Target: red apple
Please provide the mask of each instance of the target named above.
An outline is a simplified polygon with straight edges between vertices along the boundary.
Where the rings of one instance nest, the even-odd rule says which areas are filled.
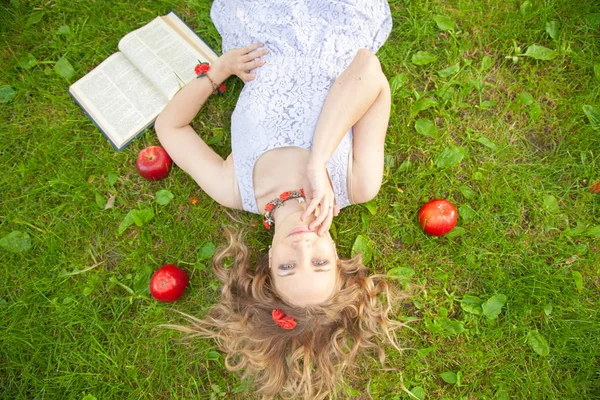
[[[140,151],[137,158],[136,167],[140,175],[146,179],[149,180],[155,181],[163,179],[169,174],[172,166],[172,160],[164,148],[160,146],[150,146]]]
[[[441,236],[448,233],[453,230],[457,222],[458,216],[458,212],[455,206],[447,200],[443,199],[434,199],[423,205],[418,214],[420,224],[426,233],[435,236]]]
[[[178,300],[183,294],[189,282],[188,274],[177,266],[170,264],[160,267],[152,276],[150,282],[150,292],[155,299],[162,302],[172,302]]]

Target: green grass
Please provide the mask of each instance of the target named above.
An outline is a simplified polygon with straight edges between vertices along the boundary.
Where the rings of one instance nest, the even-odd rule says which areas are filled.
[[[531,2],[482,0],[424,1],[391,1],[394,23],[393,34],[379,54],[386,75],[394,82],[394,101],[386,148],[386,172],[374,215],[361,205],[344,210],[335,222],[339,254],[348,257],[358,234],[369,236],[374,254],[369,266],[379,273],[398,266],[413,269],[412,282],[424,290],[397,313],[400,319],[416,319],[400,338],[407,350],[401,353],[390,351],[390,365],[401,370],[407,388],[430,399],[600,399],[600,231],[600,194],[589,193],[590,185],[600,180],[600,132],[594,130],[581,109],[584,104],[600,107],[600,76],[594,74],[594,65],[600,65],[600,9],[597,2],[568,0]],[[16,93],[8,103],[0,103],[0,152],[3,170],[0,180],[0,238],[19,230],[30,235],[32,248],[17,254],[0,248],[0,399],[15,399],[128,399],[251,398],[251,388],[225,369],[211,342],[179,343],[180,334],[157,328],[158,324],[183,322],[174,309],[200,316],[216,300],[217,286],[202,252],[205,245],[223,243],[222,226],[231,223],[230,217],[177,168],[165,182],[146,182],[137,175],[134,165],[138,150],[157,141],[151,129],[122,152],[116,152],[67,94],[68,86],[116,50],[118,40],[128,32],[173,9],[217,49],[221,40],[209,19],[209,2],[146,1],[108,6],[103,1],[4,1],[0,7],[0,86],[9,85]],[[189,271],[192,283],[182,301],[169,306],[129,292],[120,285],[134,288],[136,277],[165,263],[176,263]],[[382,371],[374,358],[365,356],[356,367],[356,377],[349,379],[348,393],[376,399],[409,398],[400,389],[398,372]],[[204,138],[215,138],[218,153],[228,154],[229,119],[242,83],[230,80],[225,98],[212,98],[194,125]],[[446,197],[458,206],[461,216],[455,234],[439,238],[424,236],[415,219],[420,205],[434,197]],[[496,319],[469,313],[460,305],[466,294],[485,301],[497,294],[507,298]],[[265,249],[271,240],[254,215],[232,212],[248,232],[248,243],[257,252]],[[118,226],[130,209],[154,209],[154,220],[141,227],[133,226],[118,236]],[[518,45],[522,53],[533,43],[557,51],[553,60],[510,59]],[[435,165],[444,150],[453,148],[465,156],[458,164],[442,168]],[[436,122],[437,137],[425,137],[413,128],[420,117]],[[54,64],[65,56],[76,71],[71,81],[55,74]],[[528,338],[536,331],[548,342],[548,355],[536,354]],[[457,24],[453,32],[440,31],[432,18],[444,14]],[[425,50],[437,56],[430,65],[414,65],[411,56]],[[155,193],[165,188],[176,196],[167,206],[156,205]],[[434,98],[433,107],[411,114],[418,97]],[[553,40],[544,29],[549,21],[560,22],[559,35]],[[443,78],[436,72],[459,63],[459,73]],[[460,385],[444,382],[440,373],[459,373]],[[28,69],[19,65],[30,53],[39,62]],[[97,205],[115,195],[115,207],[104,211]],[[65,24],[71,29],[67,35],[55,33]],[[491,57],[491,65],[484,69],[483,56]],[[43,11],[39,23],[30,17]]]

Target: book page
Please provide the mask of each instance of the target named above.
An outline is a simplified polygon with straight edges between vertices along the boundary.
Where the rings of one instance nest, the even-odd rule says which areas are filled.
[[[209,46],[188,26],[173,12],[171,12],[162,18],[167,24],[181,36],[203,56],[202,61],[208,60],[211,64],[219,57],[210,46]]]
[[[205,61],[206,57],[194,48],[159,17],[147,25],[125,36],[119,43],[119,48],[142,73],[168,98],[172,98],[179,89],[195,78],[194,68],[198,60]]]
[[[116,53],[108,58],[93,70],[71,86],[70,90],[73,95],[109,138],[118,149],[152,122],[165,106],[168,99],[150,83],[129,61],[123,53]]]

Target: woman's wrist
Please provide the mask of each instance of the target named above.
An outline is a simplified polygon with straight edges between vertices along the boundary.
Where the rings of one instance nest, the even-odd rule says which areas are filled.
[[[194,71],[202,85],[208,84],[211,89],[211,93],[217,93],[222,96],[226,89],[223,83],[230,75],[227,69],[223,67],[224,63],[220,62],[221,58],[220,57],[211,64],[207,62],[200,62],[195,66]]]
[[[225,80],[231,76],[231,73],[227,71],[227,70],[222,64],[220,57],[212,63],[209,72],[210,77],[211,81],[218,86],[218,85],[222,84]]]
[[[310,155],[307,164],[307,170],[323,168],[326,166],[328,159],[323,155],[318,154],[313,151]]]
[[[317,162],[313,163],[306,164],[306,168],[304,172],[306,176],[310,179],[315,176],[320,176],[323,172],[327,170],[326,162]]]
[[[216,81],[211,78],[210,73],[211,72],[206,72],[204,76],[210,83],[210,84],[212,88],[212,92],[214,92],[218,89],[219,85]]]

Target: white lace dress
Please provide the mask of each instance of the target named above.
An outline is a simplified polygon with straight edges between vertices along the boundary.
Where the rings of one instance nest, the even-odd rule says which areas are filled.
[[[353,59],[358,49],[363,48],[376,52],[388,37],[392,24],[388,2],[384,0],[214,0],[210,15],[222,38],[222,51],[243,47],[261,41],[269,51],[265,65],[256,70],[257,77],[243,88],[232,116],[231,135],[234,166],[244,209],[259,214],[253,187],[253,171],[256,160],[264,153],[275,148],[293,146],[311,149],[315,127],[330,86]],[[350,130],[344,137],[327,164],[337,203],[341,208],[350,204],[348,192],[348,163],[352,150],[352,131]]]

